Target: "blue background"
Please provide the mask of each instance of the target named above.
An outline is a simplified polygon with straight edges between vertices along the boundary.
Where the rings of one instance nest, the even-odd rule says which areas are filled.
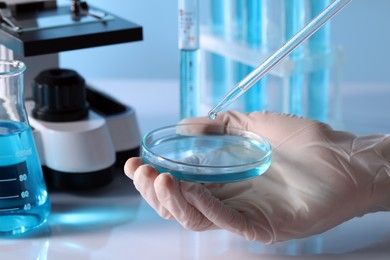
[[[60,54],[60,66],[78,70],[85,78],[112,77],[121,78],[144,79],[163,78],[170,79],[179,77],[177,33],[177,0],[90,0],[88,3],[143,26],[144,34],[144,41],[140,42],[129,43],[64,52]],[[343,69],[343,80],[349,82],[390,82],[390,29],[390,0],[353,0],[351,4],[332,20],[332,40],[335,45],[340,45],[345,49],[346,59]]]

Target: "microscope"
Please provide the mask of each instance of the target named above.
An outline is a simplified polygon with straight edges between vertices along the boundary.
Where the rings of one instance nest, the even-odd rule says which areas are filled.
[[[144,40],[141,26],[100,9],[88,5],[87,1],[72,0],[66,5],[60,5],[54,0],[7,0],[0,3],[0,59],[24,61],[27,68],[24,77],[26,108],[48,187],[69,191],[99,188],[111,182],[115,174],[115,167],[122,167],[127,158],[139,155],[140,133],[134,109],[119,102],[107,94],[97,90],[87,84],[85,79],[72,69],[63,69],[59,67],[59,52]]]

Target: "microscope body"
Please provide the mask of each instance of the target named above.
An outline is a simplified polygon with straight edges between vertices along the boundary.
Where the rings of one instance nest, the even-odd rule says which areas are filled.
[[[30,123],[34,131],[34,136],[47,182],[49,187],[67,190],[82,190],[100,187],[109,183],[113,178],[115,166],[122,167],[126,159],[134,156],[138,156],[140,144],[140,134],[136,116],[134,109],[119,102],[110,96],[93,88],[87,84],[80,86],[87,108],[85,115],[81,118],[66,120],[53,121],[34,115],[33,110],[41,105],[33,87],[39,74],[46,71],[63,71],[59,66],[59,52],[137,41],[141,41],[143,37],[142,27],[138,25],[96,8],[87,6],[86,2],[76,1],[69,1],[69,6],[58,6],[56,0],[7,0],[2,7],[2,15],[6,17],[1,24],[0,31],[0,59],[21,60],[26,64],[27,69],[24,75],[26,106]],[[54,86],[46,86],[48,91],[54,91],[69,88],[60,78]],[[63,95],[80,96],[76,93],[56,93],[58,101]],[[51,102],[53,107],[60,106]],[[79,5],[79,9],[75,10],[75,5]],[[67,23],[63,22],[68,15]],[[96,14],[103,14],[100,18]],[[71,105],[69,111],[73,110]]]

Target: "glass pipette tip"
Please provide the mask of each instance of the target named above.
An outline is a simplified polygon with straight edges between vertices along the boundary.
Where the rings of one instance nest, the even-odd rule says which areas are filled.
[[[272,55],[240,81],[231,91],[227,93],[217,105],[209,111],[208,116],[209,118],[214,120],[219,112],[227,107],[242,95],[257,82],[275,66],[313,34],[320,28],[330,19],[340,11],[353,0],[336,0],[331,4],[312,20]]]

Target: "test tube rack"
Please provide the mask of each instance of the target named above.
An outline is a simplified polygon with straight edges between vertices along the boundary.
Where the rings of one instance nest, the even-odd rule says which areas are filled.
[[[199,75],[200,87],[199,92],[200,98],[199,115],[207,115],[208,111],[239,81],[252,69],[257,66],[265,60],[294,34],[313,18],[332,1],[298,0],[209,0],[199,2],[199,16],[200,26],[199,35],[200,65],[201,71]],[[260,82],[258,89],[254,87],[231,105],[230,109],[246,112],[265,110],[307,117],[328,123],[337,128],[341,128],[342,123],[341,114],[341,75],[344,56],[342,48],[331,43],[330,36],[330,24],[325,28],[320,30],[304,43],[302,49],[296,50],[272,70]],[[321,7],[316,3],[321,1]]]

